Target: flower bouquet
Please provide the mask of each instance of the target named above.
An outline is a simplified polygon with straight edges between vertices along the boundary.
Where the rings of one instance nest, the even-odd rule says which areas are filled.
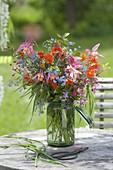
[[[102,70],[101,66],[98,62],[98,57],[103,58],[103,56],[97,52],[100,44],[95,45],[92,50],[86,49],[84,53],[80,51],[80,47],[76,47],[76,43],[68,41],[67,37],[70,33],[66,33],[63,35],[57,35],[58,39],[51,38],[43,43],[43,51],[37,51],[33,49],[37,47],[35,42],[33,42],[30,40],[23,42],[13,55],[14,59],[11,65],[14,72],[12,75],[13,80],[9,83],[10,87],[13,84],[20,87],[18,89],[22,88],[25,90],[23,96],[29,96],[29,100],[32,101],[33,99],[33,112],[38,109],[39,114],[43,113],[46,105],[47,107],[47,140],[49,145],[64,146],[70,145],[74,144],[74,111],[77,110],[90,126],[92,123],[92,119],[88,113],[84,110],[83,106],[89,102],[90,114],[93,109],[93,94],[96,90],[96,87],[98,83],[98,78]]]

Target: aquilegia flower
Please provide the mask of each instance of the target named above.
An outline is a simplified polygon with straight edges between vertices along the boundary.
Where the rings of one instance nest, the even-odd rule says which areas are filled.
[[[51,39],[47,41],[47,46],[44,42],[45,47],[48,47],[48,50],[40,51],[34,51],[33,46],[33,42],[30,40],[23,43],[20,46],[16,51],[14,55],[14,64],[12,64],[13,76],[14,82],[19,80],[18,84],[24,88],[24,89],[28,89],[25,95],[30,94],[30,99],[33,98],[34,100],[34,111],[40,103],[48,102],[49,103],[54,101],[69,100],[76,104],[84,105],[90,100],[91,100],[88,96],[88,92],[90,91],[94,92],[98,83],[97,77],[101,74],[102,68],[98,61],[98,57],[103,58],[103,56],[97,52],[98,48],[99,48],[100,44],[95,45],[92,50],[86,49],[85,52],[81,52],[79,47],[75,47],[75,43],[69,42],[66,38],[66,42],[61,36],[59,39]],[[66,34],[64,36],[66,37]]]
[[[36,54],[35,53],[33,49],[33,44],[32,44],[32,40],[28,40],[28,41],[22,43],[19,48],[17,50],[16,52],[19,53],[20,55],[24,57],[24,53],[26,53],[28,57],[28,56],[31,57]],[[25,52],[23,53],[23,52]]]

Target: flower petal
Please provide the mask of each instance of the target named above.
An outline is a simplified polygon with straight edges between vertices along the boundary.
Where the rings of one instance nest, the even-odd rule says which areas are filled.
[[[104,58],[104,56],[100,54],[97,54],[98,57],[103,58]]]
[[[95,45],[92,49],[93,52],[97,51],[98,47],[99,49],[100,43],[99,43]]]
[[[90,49],[86,49],[85,52],[90,55],[91,53]]]

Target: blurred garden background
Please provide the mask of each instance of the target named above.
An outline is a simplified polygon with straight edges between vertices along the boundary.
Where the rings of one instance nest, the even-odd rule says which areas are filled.
[[[106,57],[100,61],[103,64],[109,63],[109,68],[104,71],[101,75],[101,77],[113,77],[113,0],[56,0],[58,1],[48,0],[4,0],[5,3],[9,4],[9,11],[10,17],[8,23],[8,35],[10,40],[8,45],[13,47],[16,49],[25,39],[30,38],[34,39],[37,43],[40,49],[43,42],[48,39],[53,37],[57,37],[55,33],[62,34],[69,32],[70,34],[69,39],[75,42],[77,46],[81,46],[80,50],[82,51],[86,48],[92,48],[95,44],[99,43],[101,44],[99,52]],[[21,94],[18,92],[14,92],[16,88],[14,86],[13,88],[7,87],[7,83],[10,81],[11,77],[12,71],[10,67],[12,51],[4,51],[0,49],[0,74],[3,78],[4,94],[2,102],[0,104],[0,135],[17,132],[38,129],[46,127],[46,115],[38,115],[38,113],[35,113],[31,122],[29,123],[31,116],[32,108],[32,104],[27,109],[28,103],[28,97],[20,99]]]

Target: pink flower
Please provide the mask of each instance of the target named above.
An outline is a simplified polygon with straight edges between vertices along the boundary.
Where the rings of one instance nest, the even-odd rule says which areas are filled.
[[[70,65],[68,65],[66,69],[66,72],[69,72],[71,80],[72,78],[74,82],[75,80],[76,82],[76,80],[79,76],[79,75],[82,73]]]
[[[82,58],[78,57],[69,56],[69,63],[67,63],[76,69],[78,68],[82,68],[83,67],[78,61],[82,60],[80,59]]]
[[[12,75],[13,76],[15,76],[14,72]]]
[[[35,56],[35,53],[33,49],[33,47],[32,40],[28,40],[28,41],[22,43],[19,48],[18,48],[16,52],[18,53],[18,52],[22,50],[26,52],[26,54],[31,58],[34,54]]]
[[[39,81],[43,81],[44,79],[44,74],[41,70],[40,72],[36,74],[33,78],[33,80],[35,80],[38,84]]]
[[[17,70],[17,67],[15,66],[11,69],[15,71]]]
[[[92,49],[92,51],[89,50],[91,49],[87,49],[85,50],[88,55],[99,56],[97,57],[103,58],[105,57],[97,52],[97,51],[100,45],[101,44],[96,44]]]
[[[57,74],[49,73],[47,77],[46,76],[46,80],[47,84],[49,81],[50,80],[58,80],[59,78],[59,76]]]
[[[85,94],[84,90],[79,88],[77,89],[77,93],[78,93],[82,96],[86,95]]]
[[[88,99],[86,98],[81,98],[80,101],[80,105],[85,105],[88,101]]]
[[[77,92],[77,89],[75,87],[72,92],[72,95],[75,96],[76,96]]]

